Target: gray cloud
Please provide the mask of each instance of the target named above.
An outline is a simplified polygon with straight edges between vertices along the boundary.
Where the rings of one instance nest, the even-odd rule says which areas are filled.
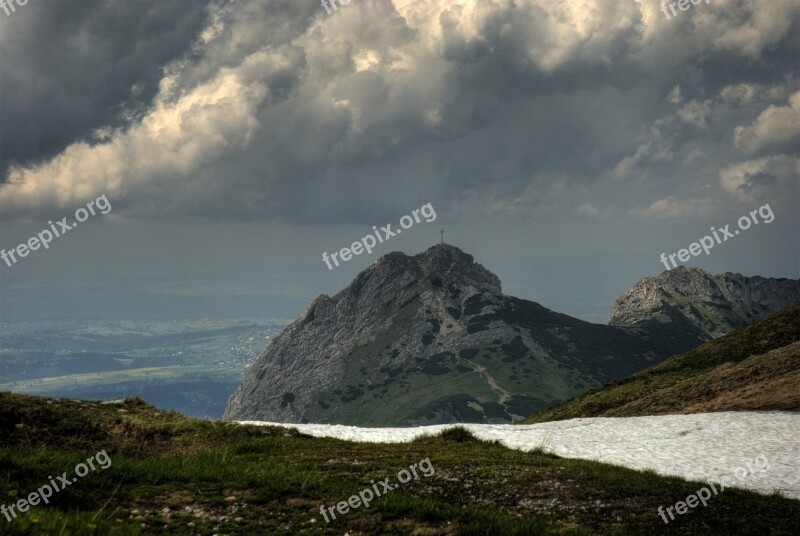
[[[161,77],[132,76],[99,98],[80,92],[89,107],[114,101],[145,107],[141,115],[119,124],[105,110],[78,121],[39,149],[28,138],[16,149],[21,163],[10,168],[0,194],[4,217],[18,218],[70,208],[104,192],[114,201],[116,218],[252,218],[310,222],[379,222],[429,200],[455,215],[477,212],[514,215],[541,210],[597,215],[618,190],[636,186],[640,205],[628,208],[641,217],[676,217],[779,192],[792,168],[793,134],[764,116],[769,106],[784,106],[798,85],[793,69],[800,47],[795,31],[800,23],[800,6],[792,0],[753,2],[719,0],[667,21],[654,4],[612,0],[556,3],[546,0],[476,2],[443,0],[355,0],[330,16],[314,2],[252,0],[212,6],[204,29],[184,21],[185,36],[172,43],[173,53],[195,36],[192,49],[166,65]],[[92,50],[114,35],[85,33],[74,27],[63,39],[83,35]],[[147,53],[135,65],[141,70],[161,65],[173,55]],[[766,145],[774,148],[771,161],[740,161]],[[82,132],[102,125],[108,126],[101,139],[81,143]],[[10,72],[22,72],[27,50],[19,47]],[[136,101],[126,94],[135,83],[152,90]],[[584,206],[592,189],[602,187],[598,202]],[[31,132],[53,122],[40,113]],[[3,106],[14,107],[23,97],[14,93]],[[763,172],[779,178],[771,181],[753,179]],[[122,35],[113,50],[126,49]],[[74,140],[50,158],[54,148]]]
[[[205,23],[206,9],[204,3],[190,0],[163,0],[156,2],[131,2],[127,0],[37,0],[20,7],[9,16],[0,13],[0,49],[3,53],[3,64],[0,70],[0,118],[0,175],[5,175],[10,165],[32,166],[55,155],[79,139],[90,138],[93,129],[121,126],[148,106],[157,92],[163,64],[185,55]]]
[[[800,147],[800,90],[791,96],[789,106],[770,106],[759,115],[752,125],[748,127],[740,126],[735,129],[735,143],[738,148],[749,155],[789,151]]]

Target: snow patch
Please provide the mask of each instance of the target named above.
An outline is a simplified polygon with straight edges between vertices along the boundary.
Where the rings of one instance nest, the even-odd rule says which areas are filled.
[[[371,443],[397,443],[408,442],[425,435],[435,435],[448,428],[463,426],[480,439],[498,441],[509,448],[526,451],[539,448],[562,457],[593,460],[639,470],[651,469],[662,475],[675,476],[694,481],[720,483],[725,476],[727,484],[766,494],[778,491],[785,496],[800,500],[800,414],[785,412],[720,412],[715,413],[617,418],[583,418],[529,425],[455,424],[402,428],[366,428],[340,425],[272,423],[259,421],[238,421],[243,424],[293,428],[307,435]],[[750,472],[741,480],[735,476],[735,469],[744,468],[758,456],[766,457],[769,465],[765,471]]]

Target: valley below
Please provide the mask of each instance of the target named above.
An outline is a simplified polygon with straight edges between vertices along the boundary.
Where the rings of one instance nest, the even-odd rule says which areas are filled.
[[[245,372],[272,337],[280,333],[285,324],[279,320],[229,319],[183,319],[171,321],[89,321],[34,323],[5,323],[0,330],[0,390],[31,394],[82,399],[109,400],[137,396],[159,407],[199,418],[220,418],[230,394],[240,382]]]

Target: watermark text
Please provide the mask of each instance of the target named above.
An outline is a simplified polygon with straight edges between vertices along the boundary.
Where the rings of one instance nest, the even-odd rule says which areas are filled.
[[[47,249],[54,238],[61,236],[78,225],[79,222],[85,222],[89,217],[89,215],[96,215],[95,207],[104,215],[108,213],[112,208],[105,194],[94,200],[89,202],[85,208],[82,207],[76,210],[74,216],[77,221],[69,222],[67,216],[56,222],[58,227],[54,224],[52,220],[48,221],[51,229],[44,229],[25,243],[20,244],[16,247],[7,251],[4,249],[0,250],[0,258],[10,267],[18,262],[17,256],[24,258],[31,252],[43,247]]]
[[[377,483],[373,480],[371,481],[372,487],[365,488],[356,495],[352,495],[347,501],[341,501],[334,507],[330,507],[320,506],[320,511],[327,524],[330,520],[328,514],[335,520],[336,516],[334,509],[341,515],[348,513],[351,509],[359,508],[362,504],[367,508],[374,499],[379,497],[387,492],[398,488],[399,484],[392,485],[389,476],[385,479]],[[410,481],[413,473],[414,479],[419,479],[417,468],[421,471],[426,478],[431,476],[436,472],[429,458],[427,458],[409,466],[410,471],[405,469],[398,472],[397,477],[400,483],[404,484]]]
[[[54,491],[58,492],[71,485],[77,482],[78,478],[86,476],[89,472],[89,467],[93,471],[97,469],[94,464],[94,461],[98,463],[100,469],[104,470],[111,466],[112,462],[105,450],[103,450],[87,459],[85,463],[81,462],[75,466],[74,471],[76,477],[70,478],[67,472],[63,473],[55,479],[49,475],[49,483],[42,486],[28,495],[27,498],[19,499],[16,503],[12,503],[10,506],[0,505],[0,511],[6,518],[8,522],[17,517],[17,513],[15,509],[22,513],[27,512],[30,506],[35,506],[42,502],[49,505],[49,500],[53,495]]]
[[[372,254],[372,249],[376,247],[378,243],[382,243],[390,238],[401,234],[403,229],[408,229],[416,223],[421,223],[420,215],[425,218],[425,222],[433,222],[437,218],[436,213],[430,202],[421,207],[412,211],[413,219],[411,215],[405,215],[400,220],[400,226],[402,229],[391,230],[392,224],[381,227],[379,231],[376,225],[372,227],[374,234],[369,234],[365,236],[359,241],[355,242],[348,248],[346,247],[337,252],[334,252],[329,255],[326,251],[322,255],[322,260],[327,266],[329,270],[333,269],[331,261],[338,267],[339,265],[339,259],[343,262],[350,260],[353,255],[359,255],[366,250],[368,254]]]
[[[695,256],[699,255],[702,251],[709,256],[711,248],[724,242],[740,234],[740,230],[746,230],[750,228],[752,224],[759,224],[756,214],[760,215],[764,223],[771,223],[774,219],[774,214],[769,204],[765,204],[758,209],[750,212],[749,216],[743,216],[736,222],[740,228],[731,232],[730,228],[730,224],[718,229],[711,227],[713,237],[710,235],[703,236],[698,242],[691,243],[688,249],[682,249],[675,253],[668,255],[662,252],[660,260],[668,270],[678,267],[675,258],[676,256],[680,262],[685,263],[690,259],[690,255]],[[672,263],[672,267],[669,266],[668,259]]]

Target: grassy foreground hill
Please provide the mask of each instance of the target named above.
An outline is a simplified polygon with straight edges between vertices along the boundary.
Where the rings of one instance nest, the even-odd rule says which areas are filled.
[[[111,404],[0,393],[0,505],[11,505],[63,473],[67,475],[90,456],[104,450],[111,462],[105,469],[97,468],[50,497],[49,504],[35,506],[10,521],[0,516],[0,534],[220,534],[404,534],[408,535],[639,534],[706,534],[793,534],[800,518],[800,501],[731,489],[719,494],[707,505],[666,525],[656,513],[659,506],[668,506],[695,492],[701,484],[587,461],[564,459],[536,451],[525,454],[490,442],[478,441],[462,429],[397,445],[362,444],[304,436],[292,430],[190,419],[173,412],[162,412],[135,398]],[[369,508],[358,508],[326,524],[320,514],[320,505],[332,506],[390,476],[426,458],[434,470],[429,478],[413,479],[373,501]]]
[[[800,305],[794,305],[743,328],[658,364],[632,376],[589,391],[565,402],[535,414],[523,422],[530,423],[598,416],[614,417],[743,410],[771,410],[800,411],[800,320]]]

